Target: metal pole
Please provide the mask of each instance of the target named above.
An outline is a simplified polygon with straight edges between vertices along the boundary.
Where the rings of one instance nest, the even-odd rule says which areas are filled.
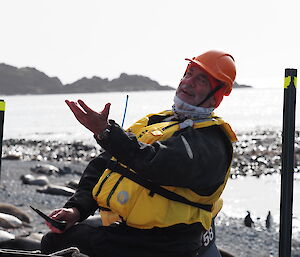
[[[290,257],[291,255],[292,222],[293,198],[293,189],[294,167],[294,152],[295,130],[295,115],[296,97],[297,75],[297,69],[285,69],[284,95],[283,114],[283,121],[282,144],[282,160],[281,183],[281,193],[280,212],[280,216],[279,257]]]

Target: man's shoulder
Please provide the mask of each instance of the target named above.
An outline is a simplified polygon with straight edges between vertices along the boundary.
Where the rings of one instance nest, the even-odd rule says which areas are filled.
[[[194,141],[199,141],[197,142],[207,145],[205,146],[214,145],[218,145],[223,148],[232,149],[232,144],[230,140],[223,129],[220,125],[214,125],[210,126],[193,129],[191,134],[189,136],[194,138]]]

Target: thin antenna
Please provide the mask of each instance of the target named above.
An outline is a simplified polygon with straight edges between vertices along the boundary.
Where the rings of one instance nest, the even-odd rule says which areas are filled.
[[[125,119],[127,108],[128,101],[129,95],[126,95],[126,100],[124,112],[123,117],[122,123],[122,127],[123,127]]]
[[[0,100],[0,181],[1,179],[1,165],[2,149],[3,132],[4,120],[5,105],[5,101],[1,99]]]

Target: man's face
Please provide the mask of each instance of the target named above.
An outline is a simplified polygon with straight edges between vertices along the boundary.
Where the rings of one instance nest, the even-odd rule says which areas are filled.
[[[189,67],[186,73],[182,79],[176,91],[176,96],[185,102],[192,105],[197,106],[202,102],[209,93],[211,89],[210,83],[208,78],[209,74],[208,74],[203,70],[199,67],[195,66]],[[200,106],[205,107],[213,107],[215,104],[215,100],[213,96],[206,101]]]

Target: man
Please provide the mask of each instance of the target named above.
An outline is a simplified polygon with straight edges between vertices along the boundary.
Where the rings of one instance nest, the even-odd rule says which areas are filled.
[[[126,132],[112,120],[108,120],[110,104],[106,104],[102,112],[98,113],[92,110],[82,101],[74,102],[66,101],[78,121],[93,133],[96,140],[105,151],[90,163],[84,172],[77,191],[61,209],[54,210],[50,215],[54,219],[65,220],[68,224],[65,230],[61,231],[48,224],[53,233],[48,233],[42,240],[42,252],[48,253],[75,245],[84,253],[90,256],[114,257],[119,256],[165,256],[220,256],[214,244],[214,236],[213,217],[219,208],[220,197],[229,175],[232,156],[232,142],[236,140],[236,136],[228,124],[213,114],[213,110],[221,103],[223,96],[230,94],[235,77],[235,63],[231,55],[218,51],[209,51],[189,61],[186,71],[176,91],[173,110],[149,115],[134,123]],[[99,208],[104,227],[93,228],[79,223],[95,212]]]

